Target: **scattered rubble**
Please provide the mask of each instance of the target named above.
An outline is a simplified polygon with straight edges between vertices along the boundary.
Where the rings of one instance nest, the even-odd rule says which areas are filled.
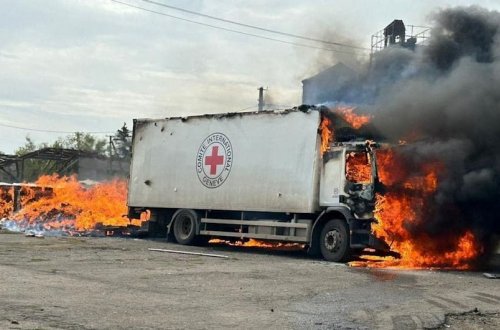
[[[445,316],[445,322],[439,326],[431,329],[468,329],[472,330],[487,329],[500,329],[500,313],[497,312],[493,313],[484,313],[475,308],[474,310],[462,313],[450,313]]]
[[[39,222],[31,223],[27,221],[18,221],[5,218],[0,219],[0,229],[11,232],[18,233],[24,233],[26,237],[34,237],[38,238],[49,237],[142,237],[146,234],[141,229],[141,227],[136,225],[118,226],[107,226],[100,223],[97,223],[93,229],[87,230],[77,230],[73,227],[64,226],[60,228],[47,227],[44,222]]]

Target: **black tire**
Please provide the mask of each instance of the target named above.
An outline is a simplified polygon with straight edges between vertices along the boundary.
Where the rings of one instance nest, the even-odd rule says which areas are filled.
[[[198,214],[195,211],[187,209],[182,209],[174,214],[173,220],[173,233],[176,240],[179,244],[186,245],[190,245],[194,243],[196,238],[196,229],[199,218]]]
[[[333,219],[328,221],[323,228],[319,238],[319,242],[321,253],[324,259],[335,262],[341,262],[348,261],[351,255],[348,224],[345,221],[337,219]]]

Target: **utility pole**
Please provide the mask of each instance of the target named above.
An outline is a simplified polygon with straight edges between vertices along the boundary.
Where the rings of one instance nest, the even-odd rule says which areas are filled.
[[[258,106],[258,112],[263,111],[265,103],[264,102],[264,89],[265,88],[262,87],[258,88],[259,93]]]
[[[113,140],[112,142],[113,136],[111,135],[107,136],[109,137],[108,152],[109,158],[113,157],[112,156]]]
[[[109,135],[108,156],[108,175],[110,175],[110,177],[113,173],[113,151],[114,147],[113,140],[113,136],[111,135]]]

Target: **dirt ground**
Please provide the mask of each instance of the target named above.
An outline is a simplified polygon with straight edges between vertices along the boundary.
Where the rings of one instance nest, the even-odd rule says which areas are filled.
[[[458,329],[500,329],[500,280],[485,278],[480,272],[383,270],[355,268],[308,258],[302,251],[288,252],[218,246],[188,247],[162,241],[112,238],[33,238],[2,232],[0,236],[0,329],[211,329],[216,328],[275,329],[417,329],[421,328]],[[194,251],[227,255],[228,259],[152,252],[147,248],[159,248]]]
[[[500,313],[482,313],[477,310],[472,311],[463,313],[447,315],[444,323],[436,329],[447,329],[451,328],[456,329],[499,329],[500,323]]]

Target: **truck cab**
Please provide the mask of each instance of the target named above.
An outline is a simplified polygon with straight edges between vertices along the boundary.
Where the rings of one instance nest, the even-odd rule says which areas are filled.
[[[377,144],[371,141],[364,142],[353,142],[335,143],[323,154],[320,183],[319,204],[323,209],[322,215],[314,225],[313,230],[313,236],[311,240],[311,249],[320,251],[327,260],[346,260],[354,253],[358,253],[367,248],[372,248],[383,254],[387,253],[391,250],[385,242],[375,237],[371,231],[371,224],[377,221],[374,217],[376,190],[380,185],[378,179],[376,153]],[[340,241],[344,236],[349,236],[349,246],[344,249]],[[315,227],[323,225],[322,231],[314,231]],[[349,234],[344,234],[349,230]]]

